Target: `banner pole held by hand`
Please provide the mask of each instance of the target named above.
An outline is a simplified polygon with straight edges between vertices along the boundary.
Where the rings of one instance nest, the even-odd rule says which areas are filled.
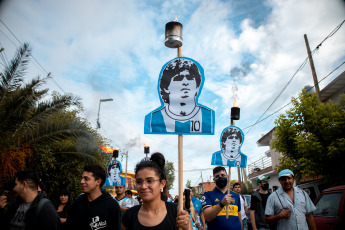
[[[228,186],[227,184],[228,189],[228,193],[227,193],[229,196],[230,192],[230,186],[231,172],[231,167],[229,167],[228,180]],[[229,213],[229,205],[227,205],[226,208],[226,219],[228,219]]]
[[[178,207],[179,207],[178,211],[184,210],[183,209],[183,135],[179,134],[178,137],[178,177],[179,183],[178,181],[179,187],[179,194]],[[180,57],[182,56],[182,49],[183,48],[179,47],[177,49],[177,56]],[[182,230],[182,228],[179,228],[179,230]]]
[[[184,210],[183,209],[183,135],[178,135],[178,176],[179,192],[178,207],[178,211]],[[182,230],[182,228],[178,228],[181,230]]]

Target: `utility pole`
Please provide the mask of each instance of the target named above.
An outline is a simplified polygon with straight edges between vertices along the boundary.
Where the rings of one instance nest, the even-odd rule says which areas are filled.
[[[241,185],[242,180],[241,179],[241,171],[239,167],[237,168],[238,174],[238,181]]]
[[[314,65],[312,56],[309,44],[308,39],[306,34],[304,34],[304,37],[307,50],[309,60],[313,77],[314,82],[314,86],[319,99],[321,100],[321,96],[319,87],[318,82],[317,76],[316,74],[315,67]]]
[[[246,168],[242,168],[242,172],[245,186],[246,188],[247,186],[248,181],[247,183],[247,177]]]

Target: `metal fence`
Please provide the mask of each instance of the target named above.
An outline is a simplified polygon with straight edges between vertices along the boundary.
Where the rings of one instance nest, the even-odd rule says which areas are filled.
[[[251,174],[262,170],[268,167],[272,166],[272,161],[271,157],[264,156],[258,160],[248,165],[248,174]]]

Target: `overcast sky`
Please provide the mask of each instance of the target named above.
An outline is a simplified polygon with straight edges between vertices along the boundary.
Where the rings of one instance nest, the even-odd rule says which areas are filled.
[[[157,84],[160,70],[166,62],[176,57],[177,51],[164,46],[165,24],[176,17],[183,25],[183,38],[182,55],[198,61],[205,69],[205,83],[198,102],[215,110],[216,118],[215,135],[211,135],[183,136],[184,168],[184,186],[189,178],[194,186],[201,181],[199,169],[207,169],[202,172],[204,181],[210,179],[212,153],[220,150],[219,140],[222,130],[230,124],[229,112],[237,89],[237,104],[241,109],[241,119],[235,123],[246,135],[241,151],[248,156],[248,164],[263,157],[269,147],[258,147],[256,141],[274,127],[274,121],[282,110],[250,129],[246,127],[254,124],[263,114],[295,73],[307,56],[303,34],[308,34],[309,43],[312,50],[330,34],[345,18],[345,5],[343,0],[272,0],[262,1],[252,0],[230,1],[209,0],[178,0],[170,1],[148,0],[107,0],[99,1],[85,0],[71,1],[13,0],[2,2],[0,8],[0,46],[6,49],[3,53],[8,59],[12,58],[20,43],[29,42],[33,49],[33,55],[39,64],[32,60],[27,80],[39,74],[45,76],[45,71],[51,72],[54,80],[48,82],[49,91],[69,92],[81,97],[85,110],[84,116],[96,127],[97,113],[100,99],[113,98],[113,102],[102,102],[100,114],[101,132],[109,141],[109,147],[117,147],[129,150],[129,171],[133,171],[136,163],[145,156],[143,152],[144,143],[150,146],[152,152],[158,151],[163,153],[168,161],[173,161],[177,171],[178,148],[176,135],[144,135],[144,116],[160,105]],[[343,26],[331,38],[327,39],[313,56],[319,81],[326,76],[345,60],[345,27]],[[291,97],[296,97],[305,85],[314,85],[309,63],[297,74],[281,95],[262,118],[266,117],[290,102]],[[337,76],[345,70],[344,65],[319,84],[321,89]],[[172,194],[177,194],[177,176]],[[232,172],[232,179],[238,178],[235,168]],[[0,60],[2,69],[5,61]]]

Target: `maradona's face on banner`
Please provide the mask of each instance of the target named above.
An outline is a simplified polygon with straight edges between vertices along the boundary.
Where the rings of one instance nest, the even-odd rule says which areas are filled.
[[[192,59],[184,57],[178,57],[166,63],[162,68],[160,73],[157,87],[161,102],[161,106],[145,116],[144,131],[145,134],[179,134],[202,135],[210,135],[214,134],[214,121],[215,115],[214,111],[198,103],[198,98],[203,87],[203,83],[205,79],[204,75],[204,71],[201,65]]]
[[[225,146],[226,146],[225,150],[227,151],[234,152],[238,152],[239,149],[241,144],[240,139],[238,139],[236,134],[234,133],[230,135],[225,142]]]
[[[115,181],[118,176],[119,172],[120,174],[119,168],[115,167],[112,167],[110,170],[110,179],[113,181]]]
[[[168,89],[166,91],[169,95],[169,110],[173,113],[177,115],[187,115],[192,112],[196,105],[195,99],[198,92],[199,88],[194,77],[190,74],[189,70],[184,70],[184,71],[173,77],[170,82]],[[174,111],[176,107],[177,111]]]

